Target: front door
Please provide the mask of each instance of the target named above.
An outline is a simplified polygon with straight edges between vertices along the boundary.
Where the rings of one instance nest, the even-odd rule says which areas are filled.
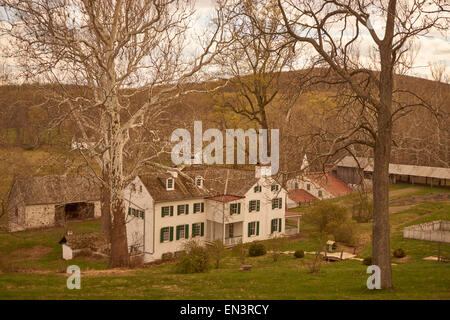
[[[229,224],[228,227],[229,238],[233,238],[234,234],[233,236],[234,230],[234,224]]]

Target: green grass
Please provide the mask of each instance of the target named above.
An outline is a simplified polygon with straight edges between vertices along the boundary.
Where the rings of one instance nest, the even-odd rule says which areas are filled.
[[[309,274],[308,264],[312,258],[295,259],[291,256],[281,256],[278,262],[273,262],[269,256],[257,258],[249,258],[247,263],[254,265],[250,272],[239,271],[237,261],[228,264],[223,268],[202,274],[181,275],[173,273],[172,266],[167,265],[141,270],[126,276],[86,276],[81,279],[81,290],[67,290],[66,279],[63,275],[43,275],[14,273],[0,275],[0,298],[5,299],[19,298],[24,299],[450,299],[450,277],[448,265],[427,261],[412,262],[393,266],[395,289],[388,291],[370,291],[364,286],[367,279],[366,267],[357,261],[347,261],[322,265],[319,274]]]
[[[0,231],[0,295],[0,299],[450,299],[450,265],[433,261],[423,261],[424,256],[436,255],[437,247],[435,243],[402,238],[402,228],[411,225],[441,219],[450,219],[450,202],[427,202],[417,204],[405,210],[391,214],[391,250],[402,248],[407,254],[406,258],[400,259],[392,258],[393,266],[394,289],[386,291],[370,290],[366,289],[366,267],[360,261],[348,260],[341,262],[322,264],[318,274],[311,274],[309,269],[313,256],[307,255],[302,259],[296,259],[291,255],[281,255],[276,263],[270,254],[261,257],[247,258],[245,263],[252,265],[252,271],[245,272],[238,270],[241,262],[228,251],[222,262],[220,269],[201,274],[176,274],[172,263],[146,268],[126,270],[122,273],[103,275],[94,272],[107,268],[107,261],[82,258],[66,261],[61,260],[61,247],[58,242],[65,230],[61,228],[22,232],[11,234]],[[313,226],[301,223],[302,234],[300,238],[291,239],[283,244],[282,250],[289,251],[301,250],[312,251],[317,248],[309,236],[310,231],[315,231]],[[80,266],[82,273],[81,290],[67,290],[65,269],[72,264]],[[71,223],[70,229],[76,232],[94,232],[99,230],[99,221]],[[26,254],[37,247],[49,248],[40,257],[31,257]],[[361,235],[370,235],[372,227],[371,223],[358,224]],[[371,254],[370,240],[358,256],[364,257]],[[270,240],[265,244],[270,247]]]

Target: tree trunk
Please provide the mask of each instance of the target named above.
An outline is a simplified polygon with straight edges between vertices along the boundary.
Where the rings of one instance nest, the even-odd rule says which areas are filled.
[[[114,218],[112,223],[111,236],[111,245],[110,268],[123,267],[129,267],[129,258],[128,249],[126,228],[125,219],[125,212],[123,202],[121,199],[115,199],[111,204],[111,212]]]
[[[385,36],[380,46],[380,61],[381,65],[379,90],[380,94],[380,104],[377,111],[377,135],[375,143],[374,156],[374,171],[373,180],[374,216],[372,240],[373,254],[373,263],[379,267],[381,272],[381,289],[387,289],[392,288],[391,252],[390,243],[389,202],[389,166],[391,150],[392,136],[392,106],[393,84],[393,61],[392,42],[394,30],[394,23],[396,8],[396,0],[390,0],[388,10]]]
[[[102,176],[104,183],[101,187],[101,234],[104,239],[109,243],[111,243],[111,214],[110,210],[111,206],[110,201],[110,196],[111,192],[107,186],[109,186],[108,168],[104,164],[105,168],[103,169]]]
[[[111,251],[110,268],[119,267],[129,267],[129,259],[127,237],[126,227],[125,210],[123,199],[124,178],[123,175],[123,148],[126,140],[123,134],[120,122],[120,114],[118,108],[113,110],[110,115],[111,119],[111,145],[110,152],[111,156],[110,169],[110,205],[112,217],[111,240]],[[113,99],[113,105],[118,106],[118,102]]]

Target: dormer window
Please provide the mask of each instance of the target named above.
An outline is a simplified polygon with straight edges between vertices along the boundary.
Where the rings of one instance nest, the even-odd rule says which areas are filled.
[[[203,178],[201,176],[197,176],[195,182],[197,186],[201,188],[202,186],[203,188]]]
[[[174,190],[174,179],[172,178],[167,178],[166,182],[166,186],[167,190]]]

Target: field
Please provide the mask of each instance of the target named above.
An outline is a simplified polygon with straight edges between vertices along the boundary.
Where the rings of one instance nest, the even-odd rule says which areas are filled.
[[[261,257],[247,258],[246,263],[252,265],[252,270],[247,272],[239,271],[239,260],[228,251],[219,269],[213,269],[207,273],[186,275],[174,273],[174,263],[135,269],[106,270],[107,261],[88,257],[65,261],[61,259],[61,247],[58,243],[65,230],[57,228],[11,234],[0,232],[0,299],[7,299],[450,299],[450,264],[423,260],[424,257],[436,255],[437,246],[433,243],[402,238],[403,227],[419,223],[441,219],[450,219],[450,201],[416,201],[413,205],[391,206],[391,249],[403,248],[408,256],[400,259],[392,258],[395,289],[387,291],[367,290],[366,285],[366,266],[356,260],[322,264],[318,274],[311,274],[309,268],[314,256],[308,254],[302,259],[296,259],[291,255],[281,255],[276,263],[270,254]],[[413,187],[400,188],[396,186],[391,191],[392,199],[404,199],[408,202],[408,197],[447,193],[448,189]],[[315,247],[308,235],[311,226],[303,226],[301,236],[284,243],[284,250],[311,250]],[[72,264],[80,266],[82,273],[81,290],[67,290],[65,269]],[[72,223],[71,227],[76,233],[99,230],[99,221]],[[359,224],[362,235],[370,239],[371,223]],[[358,256],[363,257],[370,255],[370,241],[366,241]]]

